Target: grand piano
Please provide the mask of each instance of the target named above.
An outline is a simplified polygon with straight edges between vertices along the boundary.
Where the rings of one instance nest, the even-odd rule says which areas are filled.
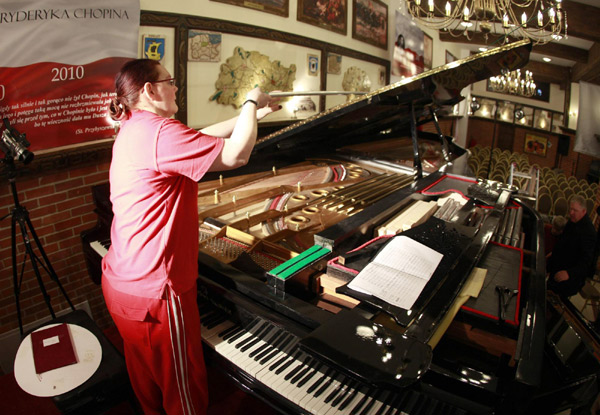
[[[395,83],[272,133],[258,141],[248,166],[231,172],[207,175],[199,185],[200,240],[198,294],[207,360],[223,369],[240,386],[285,414],[450,414],[587,413],[598,394],[598,336],[573,305],[546,293],[542,219],[526,197],[507,184],[475,179],[467,164],[469,153],[440,132],[437,116],[461,100],[460,91],[469,84],[526,64],[532,46],[524,41],[478,54]],[[100,284],[100,262],[109,244],[111,215],[107,184],[92,188],[99,218],[97,227],[82,233],[83,248],[91,278]],[[384,252],[389,258],[384,270],[369,273],[373,289],[365,290],[354,284]],[[425,279],[415,280],[411,269],[429,261],[433,250],[439,258]],[[395,248],[400,240],[416,242],[418,252]],[[421,126],[433,122],[438,133],[423,132]]]

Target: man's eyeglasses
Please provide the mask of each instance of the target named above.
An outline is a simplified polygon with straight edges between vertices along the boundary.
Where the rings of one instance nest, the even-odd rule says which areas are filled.
[[[151,81],[151,83],[155,83],[168,82],[170,86],[175,86],[176,80],[175,78],[168,78],[166,79],[154,81]]]

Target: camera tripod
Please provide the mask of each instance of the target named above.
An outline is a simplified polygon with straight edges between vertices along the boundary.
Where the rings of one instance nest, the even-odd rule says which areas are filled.
[[[0,221],[11,215],[11,232],[12,254],[13,282],[13,286],[20,332],[23,336],[23,328],[20,304],[21,285],[28,257],[35,273],[40,290],[53,319],[56,317],[50,301],[50,297],[46,290],[40,271],[40,265],[46,272],[52,281],[56,283],[72,310],[76,310],[75,309],[62,285],[47,256],[30,220],[28,210],[19,203],[16,185],[16,171],[13,158],[10,155],[3,159],[3,163],[7,166],[8,176],[14,202],[14,208],[10,213],[0,218]],[[25,250],[21,271],[19,277],[17,263],[17,252],[16,229],[18,223],[25,248]],[[36,254],[31,242],[30,234],[41,256],[41,258]]]

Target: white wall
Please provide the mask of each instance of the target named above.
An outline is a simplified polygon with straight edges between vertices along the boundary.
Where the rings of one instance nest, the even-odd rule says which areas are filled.
[[[206,17],[270,28],[280,31],[316,39],[386,59],[390,56],[387,51],[383,49],[352,38],[351,24],[352,20],[352,0],[348,1],[347,30],[346,36],[302,22],[297,21],[297,0],[289,0],[289,14],[287,18],[243,7],[206,0],[140,0],[140,6],[142,10],[168,12]],[[388,31],[388,44],[392,43],[393,31]],[[388,14],[390,14],[392,9],[388,7]]]
[[[160,0],[140,0],[141,10],[168,12],[213,18],[271,28],[280,31],[316,39],[368,54],[377,57],[390,60],[393,52],[395,31],[394,24],[396,10],[404,11],[404,0],[383,0],[388,6],[388,51],[352,38],[352,1],[348,0],[347,35],[343,35],[308,24],[296,20],[298,0],[289,0],[289,14],[287,18],[263,12],[208,0],[171,0],[167,2]],[[503,99],[556,111],[563,111],[564,101],[564,92],[556,85],[551,86],[549,103],[506,95],[487,92],[484,80],[471,87],[463,90],[462,95],[468,99],[473,94]],[[433,41],[432,67],[445,65],[446,50],[458,58],[469,57],[470,51],[456,43],[440,41],[437,31],[422,27],[423,31],[432,37]],[[458,121],[455,133],[457,142],[464,144],[466,137],[466,112],[464,104],[458,111],[464,118]],[[201,111],[206,109],[202,98],[194,96],[194,88],[192,87],[188,96],[189,109]],[[579,85],[573,84],[569,113],[577,114]],[[345,98],[327,98],[327,107],[338,103]],[[195,119],[193,113],[189,112],[190,124],[205,125],[202,121]],[[569,115],[569,128],[576,128],[576,116]],[[172,72],[172,57],[166,56],[165,65]],[[220,110],[222,117],[235,113],[230,109]],[[300,64],[304,64],[304,59],[297,59],[298,75],[303,69]],[[370,79],[373,85],[372,89],[379,87],[378,79]],[[365,70],[372,71],[375,78],[377,70],[374,66]],[[159,34],[163,29],[157,28],[152,34]],[[253,44],[260,46],[260,40],[252,40]],[[225,58],[229,52],[224,48],[222,53]],[[261,53],[270,53],[261,49]],[[280,59],[277,55],[272,59]]]

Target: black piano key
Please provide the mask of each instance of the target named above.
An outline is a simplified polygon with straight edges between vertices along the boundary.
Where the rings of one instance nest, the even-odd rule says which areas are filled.
[[[212,326],[215,321],[220,321],[224,320],[224,313],[220,312],[215,312],[215,313],[207,315],[207,316],[203,318],[201,316],[201,321],[203,326],[207,327]]]
[[[294,340],[294,336],[292,334],[288,334],[286,339],[285,340],[278,349],[273,350],[273,351],[263,358],[260,362],[261,365],[264,365],[266,363],[281,352],[281,351],[286,349],[290,343]],[[291,353],[295,350],[297,346],[292,350],[289,352]]]
[[[386,409],[393,398],[392,399],[393,394],[392,393],[388,391],[384,391],[383,395],[381,397],[382,404],[375,414],[376,415],[383,415]]]
[[[290,366],[292,365],[295,359],[293,357],[289,357],[288,355],[288,358],[279,368],[275,369],[275,374],[280,374]]]
[[[218,337],[222,338],[223,340],[227,340],[230,336],[231,335],[235,332],[242,329],[241,326],[237,325],[235,325],[231,327],[224,330],[220,333],[219,332]]]
[[[227,339],[223,339],[225,340],[229,343],[233,343],[239,340],[240,338],[248,333],[246,330],[240,327],[240,330],[235,332],[234,334]]]
[[[326,372],[320,377],[307,389],[307,393],[310,394],[314,391],[319,389],[320,385],[333,374],[333,370],[332,368],[328,368]]]
[[[309,371],[311,371],[316,363],[315,360],[310,359],[312,360],[309,360],[308,365],[306,366],[294,376],[291,380],[290,384],[295,384],[300,381],[300,379],[304,378]]]
[[[222,314],[219,318],[215,318],[210,324],[205,324],[205,327],[210,330],[211,329],[228,320],[228,316],[226,314]]]
[[[255,361],[258,361],[268,354],[272,350],[279,344],[281,338],[285,336],[285,332],[279,328],[273,335],[266,343],[264,346],[251,352],[248,356],[254,358]]]
[[[325,396],[324,402],[327,403],[331,402],[345,386],[348,380],[344,377],[343,376],[340,380],[340,381],[336,387],[332,390],[326,398]]]
[[[284,379],[287,381],[288,380],[295,378],[295,377],[301,370],[307,366],[310,361],[311,357],[310,356],[306,356],[301,363],[300,363],[291,371],[287,374],[286,375]],[[292,384],[296,382],[291,382]]]
[[[299,381],[297,387],[302,387],[316,375],[322,366],[322,364],[317,362],[316,366],[311,369],[310,372]]]
[[[246,352],[261,342],[267,341],[264,339],[269,336],[276,329],[272,326],[268,324],[267,328],[260,333],[257,333],[256,338],[251,342],[247,344],[240,349],[241,351]],[[268,344],[264,343],[259,345],[256,349],[257,350],[261,349]]]
[[[354,415],[358,414],[361,409],[368,401],[372,401],[373,399],[369,394],[370,391],[366,391],[364,395],[354,406],[350,411],[350,415]],[[340,411],[344,408],[340,407]]]
[[[348,392],[346,397],[339,406],[338,410],[342,411],[346,409],[354,399],[359,391],[360,387],[357,382],[353,385],[353,389]]]
[[[347,398],[352,391],[355,391],[355,386],[356,382],[352,380],[351,380],[345,384],[340,390],[340,391],[332,402],[331,406],[336,407]],[[341,411],[341,408],[337,408],[340,409]]]
[[[254,358],[259,354],[260,354],[273,346],[268,342],[263,343],[265,344],[260,345],[255,349],[251,351],[248,355],[250,358]],[[259,359],[253,359],[256,361]]]
[[[259,362],[262,365],[266,364],[269,361],[276,355],[281,351],[272,346],[263,352],[256,356],[255,355],[255,360]]]
[[[238,326],[236,325],[227,330],[226,330],[222,333],[224,333],[222,337],[223,341],[226,341],[235,336],[239,333],[244,331],[244,329],[242,326]]]
[[[386,410],[381,414],[385,415],[391,415],[396,412],[396,409],[402,400],[403,395],[399,394],[391,394],[390,396],[390,400],[387,406],[386,405]]]
[[[331,384],[333,380],[330,376],[329,378],[325,378],[325,382],[323,382],[321,386],[317,389],[313,396],[316,398],[320,396]]]
[[[272,352],[260,361],[260,364],[263,365],[265,364],[274,357],[281,352],[279,351],[281,350],[275,350]],[[273,370],[280,364],[289,356],[285,355],[281,357],[276,361],[269,366],[269,370]]]
[[[293,354],[290,353],[290,360],[288,361],[283,365],[277,369],[275,371],[276,374],[280,374],[289,367],[294,364],[294,362],[298,360],[301,355],[301,352],[302,351],[298,350]]]
[[[380,389],[376,389],[370,388],[365,395],[365,399],[363,399],[359,402],[355,406],[351,411],[350,415],[368,415],[371,411],[372,408],[382,395],[383,391]]]
[[[295,353],[296,349],[296,347],[295,347],[289,352],[291,353],[286,353],[270,366],[269,369],[271,371],[276,370],[278,366],[282,364],[289,359],[290,359],[291,354]]]
[[[258,339],[256,339],[256,334],[255,334],[251,336],[250,336],[239,342],[234,346],[238,349],[239,349],[255,340],[258,341]],[[261,323],[257,328],[257,333],[268,327],[268,324],[265,322]]]

